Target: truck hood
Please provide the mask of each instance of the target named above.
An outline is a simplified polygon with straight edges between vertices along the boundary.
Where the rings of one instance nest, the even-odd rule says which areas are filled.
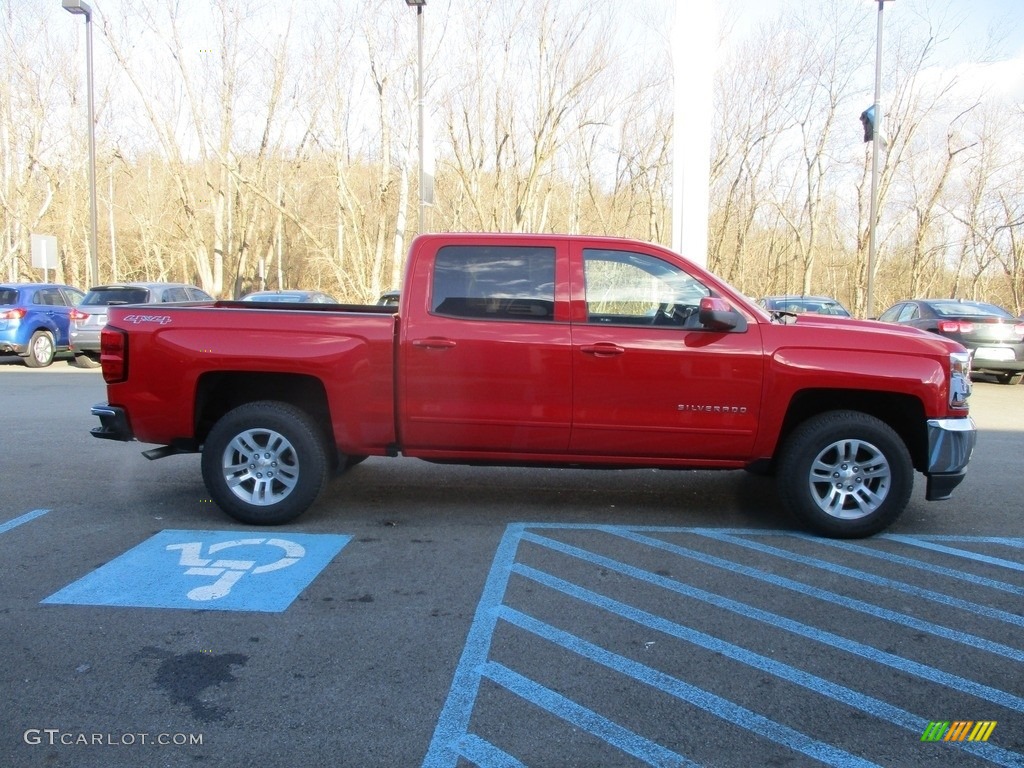
[[[945,356],[952,352],[966,352],[962,345],[941,335],[910,327],[876,321],[805,313],[788,323],[772,322],[764,334],[779,347],[802,346],[809,344],[826,344],[830,348],[840,352],[844,350],[863,350],[913,355],[938,355]]]

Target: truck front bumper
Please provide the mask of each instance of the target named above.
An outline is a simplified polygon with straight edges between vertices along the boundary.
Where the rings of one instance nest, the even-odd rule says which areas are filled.
[[[100,418],[101,426],[92,429],[91,433],[95,438],[123,441],[133,441],[134,436],[130,427],[126,412],[121,408],[103,403],[99,403],[91,407],[91,414]]]
[[[928,466],[925,473],[927,477],[926,500],[942,500],[950,498],[952,492],[964,479],[969,461],[976,443],[977,433],[975,422],[969,417],[948,419],[932,419],[927,422],[928,444]]]

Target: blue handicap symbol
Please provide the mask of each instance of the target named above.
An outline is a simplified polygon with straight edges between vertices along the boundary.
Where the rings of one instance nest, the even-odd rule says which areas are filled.
[[[352,538],[346,535],[275,532],[271,535],[234,531],[165,530],[43,600],[43,604],[70,604],[272,612],[283,612]]]

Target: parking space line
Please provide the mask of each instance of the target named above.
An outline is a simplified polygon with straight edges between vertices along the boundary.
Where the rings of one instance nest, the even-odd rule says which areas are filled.
[[[516,563],[512,571],[537,583],[653,630],[721,655],[784,680],[898,726],[918,736],[924,731],[930,721],[896,706],[838,683],[832,682],[784,663],[743,648],[711,635],[692,629],[524,565]],[[558,632],[565,638],[560,643],[565,647],[571,647],[574,637],[504,605],[498,609],[502,619],[550,640],[549,635]],[[969,742],[963,745],[966,750],[1000,765],[1020,766],[1020,756],[991,744]]]
[[[648,548],[759,580],[764,584],[867,613],[880,620],[930,632],[1019,662],[1024,660],[1024,651],[831,591],[813,585],[812,569],[802,582],[773,575],[772,569],[754,568],[745,556],[713,555],[679,545],[654,534],[692,535],[728,546],[739,545],[754,558],[782,558],[827,573],[856,578],[881,590],[927,598],[935,604],[1018,625],[1021,617],[979,602],[971,602],[892,578],[749,540],[785,537],[815,546],[837,547],[852,556],[868,556],[902,567],[912,567],[1017,594],[1022,588],[996,579],[988,579],[892,552],[786,532],[758,530],[542,523],[509,525],[499,545],[424,763],[424,768],[453,767],[465,759],[481,766],[519,766],[519,759],[487,739],[493,716],[502,717],[493,698],[477,704],[482,681],[498,686],[561,721],[649,764],[693,765],[694,755],[677,755],[678,741],[662,742],[567,697],[540,677],[539,659],[514,654],[515,636],[501,636],[501,660],[490,655],[496,632],[520,631],[551,646],[621,675],[633,684],[651,687],[705,713],[829,765],[871,765],[870,755],[857,756],[830,742],[830,737],[803,733],[766,712],[757,712],[691,682],[602,646],[603,631],[590,624],[587,631],[574,635],[572,609],[564,614],[569,625],[556,626],[532,614],[529,604],[550,605],[545,588],[609,617],[614,616],[733,662],[793,685],[913,734],[915,744],[932,721],[898,705],[801,669],[799,661],[762,654],[640,608],[584,587],[575,576],[560,577],[554,572],[577,573],[574,562],[627,576],[640,584],[662,589],[871,662],[1016,712],[1024,712],[1023,697],[827,630],[735,599],[716,587],[709,592],[682,578],[640,567]],[[957,749],[1000,766],[1024,766],[1023,755],[990,743],[964,741]],[[590,535],[620,537],[641,547],[613,558],[601,553],[602,545]],[[992,565],[1019,564],[952,547],[938,550],[947,557],[968,557]],[[959,542],[1015,546],[1015,540],[964,536]],[[512,578],[537,586],[507,595]],[[558,532],[582,534],[582,545],[554,535]],[[570,560],[551,560],[543,551],[566,556]]]
[[[980,698],[1024,713],[1024,700],[1020,697],[902,657],[771,612],[667,578],[603,556],[524,531],[523,539],[665,588],[671,591],[815,641],[953,689],[967,692]]]
[[[890,534],[882,534],[880,538],[889,539],[902,543],[971,560],[1013,570],[1024,572],[1024,564],[993,557],[965,550],[953,548],[931,542],[918,537]]]
[[[579,728],[586,731],[625,752],[652,765],[696,766],[676,753],[661,746],[577,703],[533,681],[501,664],[492,661],[484,664],[480,671],[482,675],[524,699]]]
[[[50,511],[47,509],[37,509],[20,516],[0,525],[0,534],[4,533],[14,528],[46,514]]]
[[[947,567],[941,566],[888,552],[874,550],[867,547],[839,540],[821,538],[813,540],[815,544],[822,545],[838,549],[861,556],[878,559],[981,586],[1024,596],[1024,588],[1014,585]],[[811,541],[811,537],[800,534],[794,534],[794,538],[805,538]]]
[[[919,587],[854,569],[732,536],[706,532],[701,535],[758,552],[887,588],[1019,626],[1024,626],[1024,617]],[[741,566],[739,571],[754,578],[872,615],[996,653],[1024,662],[1024,651],[989,643],[966,633],[958,632],[856,600],[755,569]],[[736,570],[735,563],[685,550],[676,552],[719,567]],[[652,545],[661,546],[662,542],[644,537]],[[664,545],[672,551],[678,551],[674,545]],[[636,540],[633,535],[627,537]]]

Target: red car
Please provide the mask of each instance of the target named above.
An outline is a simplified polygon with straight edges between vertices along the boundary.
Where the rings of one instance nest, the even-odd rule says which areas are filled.
[[[880,321],[910,326],[940,334],[958,342],[972,352],[972,370],[993,375],[1003,384],[1018,384],[1024,377],[1024,321],[998,306],[986,303],[953,299],[920,299],[900,302],[878,316]]]

